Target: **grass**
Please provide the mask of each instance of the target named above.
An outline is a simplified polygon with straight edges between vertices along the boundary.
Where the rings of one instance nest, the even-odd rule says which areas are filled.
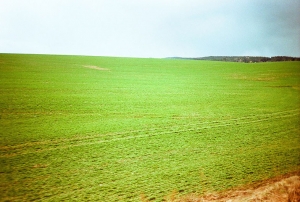
[[[0,107],[1,111],[0,128],[0,201],[28,201],[32,200],[55,201],[69,200],[88,201],[139,201],[142,195],[145,200],[160,201],[174,190],[180,195],[206,193],[204,192],[223,190],[269,178],[299,169],[300,141],[299,115],[300,107],[300,62],[261,63],[249,64],[239,63],[166,59],[150,59],[74,56],[28,55],[0,54]]]

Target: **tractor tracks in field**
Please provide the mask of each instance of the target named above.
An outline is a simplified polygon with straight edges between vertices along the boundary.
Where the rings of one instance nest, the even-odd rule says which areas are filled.
[[[52,140],[39,141],[35,142],[31,142],[10,146],[4,146],[0,147],[0,157],[11,157],[19,155],[24,155],[26,154],[43,152],[55,150],[67,149],[73,147],[93,145],[97,144],[106,143],[110,143],[118,141],[143,138],[152,137],[170,134],[179,134],[184,132],[195,131],[202,131],[208,129],[223,127],[237,126],[241,126],[251,124],[272,120],[285,119],[285,118],[299,116],[299,112],[298,108],[293,110],[282,111],[265,114],[257,115],[253,115],[236,118],[226,119],[215,121],[209,121],[196,123],[186,124],[174,124],[160,127],[143,129],[141,130],[135,130],[119,132],[115,132],[103,134],[92,135],[81,137],[63,138]]]

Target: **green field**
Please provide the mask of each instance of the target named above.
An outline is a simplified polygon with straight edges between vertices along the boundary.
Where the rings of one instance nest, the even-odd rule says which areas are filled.
[[[240,63],[166,59],[150,59],[74,56],[28,55],[0,54],[0,201],[31,201],[36,200],[53,201],[139,201],[142,194],[154,201],[160,201],[174,190],[181,195],[228,189],[300,169],[300,62]]]

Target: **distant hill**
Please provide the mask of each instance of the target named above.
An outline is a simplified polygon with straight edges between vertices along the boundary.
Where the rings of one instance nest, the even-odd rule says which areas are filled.
[[[300,61],[300,58],[298,57],[280,56],[269,57],[253,56],[209,56],[205,57],[190,58],[186,58],[174,57],[174,58],[179,59],[183,59],[202,60],[219,61],[238,62],[252,63],[259,62],[269,62],[288,61]]]

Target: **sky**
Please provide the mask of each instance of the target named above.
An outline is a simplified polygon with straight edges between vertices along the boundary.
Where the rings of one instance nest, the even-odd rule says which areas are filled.
[[[300,57],[300,0],[294,0],[41,0],[0,0],[0,53],[24,53],[47,54],[84,55],[159,58],[170,57],[234,56],[289,56]]]

